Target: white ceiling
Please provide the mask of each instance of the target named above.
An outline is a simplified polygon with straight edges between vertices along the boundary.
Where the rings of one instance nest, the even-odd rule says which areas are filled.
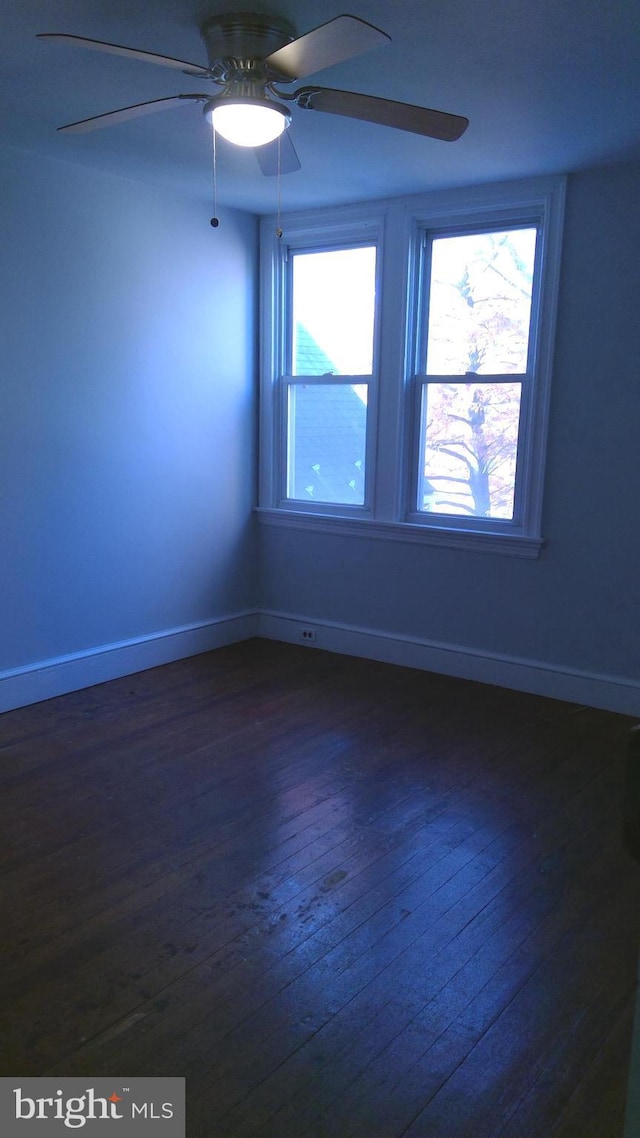
[[[0,127],[3,143],[172,188],[207,202],[211,195],[211,141],[198,104],[186,104],[159,114],[80,136],[57,135],[56,126],[143,100],[202,89],[202,82],[154,65],[37,40],[36,32],[65,32],[140,48],[205,64],[206,56],[199,32],[201,22],[213,13],[252,10],[285,16],[302,33],[347,10],[390,33],[393,43],[313,76],[317,83],[411,102],[468,116],[471,126],[459,142],[445,143],[373,125],[294,108],[291,131],[303,169],[282,179],[283,210],[420,192],[428,189],[578,169],[640,154],[640,6],[637,0],[363,0],[347,0],[346,6],[326,0],[277,0],[276,4],[233,0],[0,0]],[[218,202],[261,213],[276,210],[276,179],[262,177],[253,154],[221,142],[218,147]]]

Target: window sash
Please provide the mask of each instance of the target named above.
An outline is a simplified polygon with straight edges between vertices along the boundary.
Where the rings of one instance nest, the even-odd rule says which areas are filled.
[[[283,375],[280,379],[280,383],[290,386],[302,385],[307,386],[314,385],[329,385],[344,386],[365,385],[372,387],[374,383],[373,375],[325,373],[325,374]]]
[[[496,375],[469,375],[435,376],[415,375],[412,380],[413,396],[413,411],[411,416],[414,434],[412,452],[416,457],[412,463],[410,504],[407,514],[407,521],[437,528],[502,531],[514,533],[523,531],[525,517],[527,461],[526,444],[531,417],[533,385],[531,376],[526,373],[512,373]],[[425,415],[427,402],[425,388],[442,384],[464,386],[469,383],[485,384],[520,384],[520,403],[516,450],[513,514],[509,519],[472,515],[460,515],[426,511],[420,508],[421,486],[425,464],[424,455],[426,438]]]
[[[365,238],[358,240],[346,240],[338,242],[322,242],[318,244],[301,244],[289,245],[285,252],[284,295],[284,308],[285,312],[284,339],[282,355],[283,372],[290,379],[302,378],[299,373],[294,375],[294,364],[293,355],[295,338],[294,333],[294,265],[296,256],[337,252],[371,248],[375,250],[375,293],[372,342],[373,375],[377,369],[377,330],[379,322],[380,250],[379,241]],[[333,374],[339,379],[346,379],[345,373],[326,373]]]
[[[279,478],[278,505],[282,507],[303,512],[363,516],[371,514],[371,504],[373,480],[372,470],[375,459],[375,437],[372,425],[372,416],[375,412],[375,385],[373,376],[354,375],[350,376],[328,374],[307,376],[282,376],[278,382],[279,456],[277,462]],[[290,393],[297,388],[329,386],[337,388],[349,388],[360,386],[368,388],[365,419],[364,488],[362,503],[337,502],[320,498],[316,500],[293,497],[290,493],[291,474],[289,461],[291,444]]]
[[[523,216],[517,221],[508,218],[503,224],[497,219],[491,223],[436,227],[418,224],[415,240],[419,250],[419,256],[417,260],[418,286],[414,293],[415,300],[414,317],[416,328],[414,339],[414,361],[413,370],[418,374],[428,374],[438,377],[441,373],[427,371],[429,316],[433,244],[436,240],[518,230],[535,230],[536,234],[526,360],[526,373],[532,376],[535,365],[534,357],[539,313],[540,279],[542,248],[542,237],[540,219],[532,216]],[[458,379],[465,373],[457,372]]]

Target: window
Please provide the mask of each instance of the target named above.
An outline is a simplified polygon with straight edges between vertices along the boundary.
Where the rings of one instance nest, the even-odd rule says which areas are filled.
[[[376,536],[536,556],[542,544],[542,494],[564,187],[563,179],[544,179],[285,217],[279,239],[273,218],[263,220],[263,362],[261,432],[261,519],[268,523],[363,532]]]
[[[519,459],[521,429],[528,414],[532,373],[528,369],[537,228],[529,226],[510,230],[479,230],[462,234],[425,234],[422,272],[427,276],[423,309],[417,313],[418,325],[420,404],[416,510],[456,518],[512,522],[520,517],[522,463]]]

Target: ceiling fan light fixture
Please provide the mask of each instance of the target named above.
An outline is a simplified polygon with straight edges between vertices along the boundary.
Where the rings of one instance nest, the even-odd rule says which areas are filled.
[[[285,107],[267,98],[253,98],[233,96],[225,96],[210,101],[205,110],[205,114],[218,134],[233,144],[245,147],[259,147],[277,139],[291,123],[291,116]]]

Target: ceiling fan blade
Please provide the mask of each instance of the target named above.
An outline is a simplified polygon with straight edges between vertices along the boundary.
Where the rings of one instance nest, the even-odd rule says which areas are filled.
[[[82,120],[59,127],[58,131],[64,133],[81,133],[90,131],[166,109],[183,101],[190,101],[209,102],[210,95],[194,94],[182,94],[145,102],[133,105]]]
[[[255,153],[262,172],[266,176],[275,176],[295,172],[302,167],[289,132],[285,131],[278,139],[264,146],[255,148]],[[280,145],[280,155],[278,158],[278,145]]]
[[[266,58],[266,66],[293,81],[337,64],[390,41],[388,35],[372,25],[356,17],[342,14],[278,49]]]
[[[42,33],[37,35],[37,38],[67,43],[73,46],[114,54],[184,71],[190,74],[209,76],[210,72],[208,68],[199,65],[150,52],[73,35],[54,33]]]
[[[449,113],[367,95],[333,89],[306,87],[298,90],[293,96],[297,104],[305,109],[316,110],[358,119],[446,141],[455,141],[463,134],[470,122],[467,118]]]

